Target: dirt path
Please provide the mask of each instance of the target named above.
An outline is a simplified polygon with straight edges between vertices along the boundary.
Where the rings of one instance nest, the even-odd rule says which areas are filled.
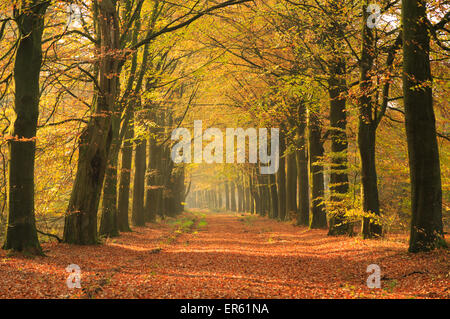
[[[175,221],[150,225],[107,241],[104,245],[88,247],[48,243],[43,245],[48,257],[27,258],[19,256],[7,257],[5,251],[0,251],[0,298],[237,298],[450,298],[449,260],[449,251],[442,251],[412,255],[407,253],[406,235],[386,240],[362,240],[358,238],[327,237],[325,230],[310,230],[256,216],[228,214],[206,214],[198,212]],[[369,264],[376,264],[381,267],[382,289],[369,289],[366,285],[367,274],[366,269]],[[69,264],[78,264],[81,269],[81,289],[68,289],[66,283],[68,274],[65,269]]]

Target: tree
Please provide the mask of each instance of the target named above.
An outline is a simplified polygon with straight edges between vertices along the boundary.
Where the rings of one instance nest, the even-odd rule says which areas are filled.
[[[346,108],[347,86],[345,77],[346,73],[346,61],[341,57],[336,57],[331,63],[330,70],[329,85],[330,109],[330,127],[332,159],[330,177],[330,183],[331,201],[334,207],[329,224],[329,235],[340,235],[352,233],[352,226],[346,219],[344,208],[340,203],[345,203],[345,197],[349,190],[347,167],[347,155],[348,143],[346,129],[347,124],[346,113]]]
[[[134,135],[133,119],[130,119],[130,124],[127,128],[127,131],[124,138],[122,149],[121,165],[120,174],[119,188],[118,203],[118,225],[119,231],[124,232],[131,231],[129,224],[128,213],[129,209],[130,187],[131,176],[132,162],[133,144],[132,139]]]
[[[9,152],[10,156],[9,167],[8,218],[6,236],[3,248],[34,254],[43,254],[38,239],[35,222],[34,201],[34,170],[36,146],[36,134],[39,111],[40,90],[39,82],[42,60],[42,36],[44,29],[44,15],[50,3],[47,1],[33,0],[31,1],[20,1],[19,7],[14,7],[14,18],[17,24],[19,34],[19,38],[15,56],[14,71],[15,90],[14,109],[16,117],[11,129],[9,143]]]
[[[303,102],[298,107],[298,122],[296,135],[297,145],[296,155],[297,173],[298,195],[299,201],[297,219],[297,225],[304,225],[308,226],[310,218],[309,216],[310,204],[309,192],[310,184],[308,173],[308,154],[307,149],[306,126],[306,106]]]
[[[286,195],[286,152],[286,141],[284,135],[280,131],[279,149],[280,155],[279,164],[279,168],[276,174],[276,178],[278,199],[278,219],[282,221],[286,219],[287,212],[286,211],[286,206],[287,202]]]
[[[109,149],[113,138],[111,129],[112,117],[115,107],[119,81],[118,77],[122,56],[116,54],[119,50],[119,24],[118,17],[114,3],[110,0],[93,1],[93,12],[97,17],[98,48],[101,58],[98,63],[98,77],[93,108],[93,116],[81,135],[79,145],[79,155],[77,173],[66,215],[63,239],[65,243],[78,244],[94,244],[98,243],[97,232],[97,212],[108,159]]]
[[[225,203],[226,211],[230,211],[230,197],[229,186],[229,182],[227,181],[224,182],[225,186]]]
[[[364,213],[370,216],[363,217],[363,223],[362,232],[364,238],[369,238],[381,236],[382,230],[381,223],[374,218],[380,214],[375,156],[375,146],[377,119],[377,114],[372,98],[373,91],[371,73],[373,67],[376,42],[372,29],[368,27],[367,22],[369,14],[367,11],[367,5],[363,5],[363,16],[362,43],[360,69],[360,86],[361,94],[359,100],[359,119],[358,142],[361,164],[362,203]]]
[[[287,202],[286,203],[288,217],[295,216],[296,218],[298,217],[297,208],[297,176],[296,155],[294,150],[290,150],[286,157],[286,198]]]
[[[323,161],[324,149],[321,134],[320,124],[317,113],[316,115],[313,110],[309,110],[308,131],[309,161],[311,180],[311,219],[310,228],[314,229],[318,228],[327,229],[327,221],[324,200],[324,186]]]
[[[144,226],[145,224],[144,202],[145,188],[145,182],[146,160],[146,138],[140,137],[136,139],[135,155],[134,168],[134,179],[133,194],[132,217],[132,221],[134,226]]]
[[[402,5],[403,47],[403,87],[406,131],[408,146],[411,186],[411,207],[412,213],[409,252],[427,251],[445,245],[442,220],[442,192],[439,155],[437,142],[432,91],[432,80],[430,64],[430,39],[426,11],[427,2],[423,0],[403,0]]]
[[[116,1],[110,0],[94,0],[92,7],[92,11],[95,21],[97,38],[93,39],[96,44],[99,55],[97,70],[96,91],[92,110],[93,116],[84,130],[80,138],[78,164],[76,177],[66,215],[64,231],[64,242],[74,244],[97,244],[97,212],[111,144],[115,136],[112,128],[116,99],[118,95],[120,73],[123,66],[130,53],[148,44],[161,35],[179,30],[213,11],[237,4],[244,3],[251,0],[229,0],[197,11],[193,9],[169,22],[158,30],[148,30],[143,39],[127,47],[121,47],[121,38],[126,36],[130,31],[131,23],[136,17],[132,15],[131,20],[121,24],[119,20],[118,8]],[[155,11],[159,11],[164,4],[157,1],[155,5]],[[138,7],[143,4],[143,0],[136,3]],[[125,27],[125,32],[121,32],[121,26]],[[139,9],[133,11],[138,13]],[[163,195],[161,190],[161,199]]]
[[[237,212],[236,197],[235,183],[234,181],[230,181],[229,183],[230,187],[230,207],[231,211],[236,212]]]

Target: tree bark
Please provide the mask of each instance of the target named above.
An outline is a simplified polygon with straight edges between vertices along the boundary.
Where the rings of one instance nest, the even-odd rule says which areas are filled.
[[[244,201],[243,199],[244,195],[243,188],[240,177],[239,180],[237,184],[238,196],[238,210],[239,212],[243,212],[244,210]]]
[[[276,219],[278,218],[278,195],[276,179],[276,174],[270,174],[269,177],[269,188],[271,200],[271,218]]]
[[[346,131],[346,103],[347,87],[345,78],[346,70],[345,61],[341,58],[337,58],[330,70],[331,75],[329,79],[330,112],[331,140],[332,161],[330,179],[331,204],[333,207],[332,215],[330,219],[328,235],[337,235],[352,234],[352,224],[348,222],[345,216],[345,198],[348,192],[349,182],[348,184],[347,161],[347,153],[348,143]]]
[[[148,222],[155,222],[157,214],[158,190],[156,187],[157,185],[158,163],[160,160],[160,148],[157,144],[157,141],[154,135],[157,132],[153,129],[149,129],[150,134],[147,141],[148,145],[148,168],[146,174],[146,187],[145,208],[145,212],[148,217]],[[152,121],[156,121],[156,115],[153,109],[150,109],[150,117]]]
[[[412,214],[409,252],[427,251],[445,245],[442,220],[442,190],[440,172],[440,165],[432,97],[432,79],[430,67],[430,46],[429,29],[427,25],[426,1],[420,0],[403,0],[402,5],[403,43],[403,87],[406,130],[410,170],[411,186],[411,206]]]
[[[245,187],[245,211],[247,212],[251,212],[251,197],[249,184],[248,180],[248,176],[244,175],[244,180],[246,180]]]
[[[227,181],[225,181],[225,195],[226,207],[226,211],[230,211],[231,210],[230,203],[230,194],[231,196],[229,189],[229,182]]]
[[[118,115],[116,110],[112,117],[112,140],[105,175],[105,179],[103,188],[102,211],[100,223],[99,235],[106,237],[119,237],[117,204],[117,172],[118,160],[120,149],[121,140],[119,139],[120,127],[120,118]]]
[[[231,211],[236,212],[237,212],[236,199],[235,185],[234,181],[231,181],[230,184],[230,192],[231,194],[230,199],[231,203],[230,204]]]
[[[286,203],[288,218],[294,217],[297,218],[297,198],[296,200],[297,194],[297,173],[296,158],[295,151],[291,151],[287,156],[286,161],[287,166],[286,181],[286,195],[287,203]]]
[[[311,218],[310,229],[327,229],[327,221],[324,200],[324,183],[323,166],[321,163],[323,160],[324,151],[323,144],[321,140],[321,133],[320,124],[316,114],[309,112],[308,130],[309,132],[309,153],[310,155],[309,160],[311,179],[311,195],[312,199],[311,204]]]
[[[221,184],[218,184],[216,189],[218,200],[218,209],[222,209],[223,207],[223,193],[221,188]]]
[[[377,120],[377,116],[372,97],[374,89],[372,84],[371,73],[373,67],[375,47],[374,36],[372,29],[367,26],[367,21],[369,13],[367,11],[367,5],[363,5],[363,14],[362,48],[360,70],[360,88],[359,109],[358,143],[361,162],[361,170],[362,202],[363,210],[366,216],[363,217],[362,233],[364,238],[372,238],[381,236],[382,232],[381,221],[377,220],[377,216],[380,214],[375,156],[375,147]]]
[[[145,186],[146,159],[146,140],[143,138],[139,138],[136,142],[135,154],[134,177],[133,194],[132,217],[132,221],[134,226],[145,226],[144,204]]]
[[[297,147],[296,154],[297,182],[298,186],[298,202],[297,225],[302,225],[309,226],[309,211],[310,209],[309,190],[308,161],[306,137],[306,107],[304,103],[300,103],[298,107],[298,122],[296,130],[296,143]]]
[[[130,119],[130,123],[127,128],[127,130],[123,144],[122,151],[121,165],[120,176],[119,188],[118,207],[118,227],[121,232],[127,232],[131,231],[129,224],[129,207],[130,189],[132,162],[133,148],[133,144],[132,140],[134,136],[134,119]]]
[[[34,174],[36,143],[36,135],[39,112],[39,100],[40,96],[39,79],[42,61],[42,36],[44,28],[44,16],[49,3],[36,0],[27,2],[23,1],[20,9],[13,10],[20,36],[15,57],[14,70],[15,91],[14,110],[16,116],[10,132],[11,137],[8,141],[10,158],[9,157],[8,214],[6,236],[3,249],[9,249],[37,255],[43,255],[37,236],[34,206]]]
[[[279,167],[276,180],[277,184],[278,204],[278,216],[279,220],[284,221],[286,218],[286,161],[286,157],[285,153],[286,149],[286,143],[283,133],[282,135],[280,131],[279,149],[280,155],[279,163]]]
[[[119,50],[119,27],[116,9],[111,0],[94,1],[94,13],[97,18],[98,30],[100,43],[98,47],[99,51],[98,79],[99,87],[95,93],[95,98],[92,117],[80,137],[78,163],[77,171],[65,219],[63,241],[72,244],[94,244],[98,243],[97,232],[97,214],[101,190],[103,184],[110,145],[112,140],[111,119],[117,93],[118,76],[120,67],[120,60],[116,54],[110,54]]]

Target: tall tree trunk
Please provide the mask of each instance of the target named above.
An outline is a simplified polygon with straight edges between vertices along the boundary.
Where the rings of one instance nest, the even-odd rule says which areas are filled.
[[[276,174],[270,174],[269,177],[269,188],[271,200],[271,209],[272,213],[270,217],[276,220],[279,216],[278,211],[278,195],[276,179]]]
[[[286,149],[286,143],[283,133],[282,135],[280,131],[279,149],[280,155],[279,164],[279,168],[277,174],[277,182],[278,204],[278,216],[279,220],[284,221],[286,218],[286,161],[286,157],[285,153]]]
[[[333,207],[329,227],[329,235],[337,235],[352,234],[352,224],[348,222],[345,213],[345,198],[348,192],[349,185],[348,181],[347,164],[347,152],[348,144],[346,132],[346,101],[347,89],[345,77],[346,73],[346,66],[343,58],[337,58],[330,70],[331,75],[329,79],[330,112],[331,140],[332,161],[330,177],[330,181],[331,203]]]
[[[134,177],[133,196],[132,217],[132,221],[134,226],[144,226],[145,224],[144,206],[145,184],[146,160],[146,142],[145,138],[139,138],[136,142],[135,154]]]
[[[236,212],[237,212],[236,199],[235,183],[236,182],[232,181],[230,183],[230,191],[231,195],[230,198],[231,201],[230,205],[231,211]]]
[[[137,102],[138,93],[140,92],[145,72],[147,68],[146,64],[148,56],[148,46],[145,45],[140,71],[136,80],[136,73],[138,65],[137,60],[137,52],[134,53],[131,61],[131,65],[122,99],[116,103],[114,112],[112,118],[112,140],[111,144],[103,189],[102,214],[100,228],[100,235],[111,237],[117,236],[120,230],[119,221],[119,209],[117,200],[118,166],[120,150],[125,135],[134,133],[129,130],[130,122],[130,118],[134,117],[134,107]],[[125,186],[126,198],[121,197],[123,207],[122,226],[126,231],[130,230],[128,223],[129,187],[129,174],[128,177],[127,185],[120,185]],[[132,36],[131,43],[136,44],[138,36],[138,31],[140,27],[140,20],[135,21],[135,30]],[[129,164],[131,169],[131,155],[128,155]],[[136,86],[133,91],[133,85],[136,81]],[[128,1],[125,5],[132,5]],[[120,87],[120,83],[118,83],[118,88]]]
[[[246,180],[245,185],[245,211],[247,212],[251,212],[251,197],[249,184],[248,180],[248,176],[246,175],[244,175],[244,180]]]
[[[251,214],[254,214],[255,212],[255,200],[253,196],[252,195],[252,190],[251,186],[249,186],[249,190],[250,196],[249,194],[250,202],[250,210]],[[249,183],[251,183],[250,181]]]
[[[311,179],[311,195],[312,199],[311,204],[311,218],[310,229],[327,229],[327,221],[324,200],[324,183],[323,166],[321,163],[323,160],[324,150],[321,138],[321,133],[320,124],[316,114],[310,111],[308,125],[309,137],[309,153],[310,155],[309,160]]]
[[[230,194],[231,196],[229,189],[229,182],[227,181],[225,181],[225,195],[226,207],[226,211],[230,211],[231,210],[230,203]]]
[[[134,136],[134,119],[130,119],[130,123],[127,128],[127,131],[125,135],[125,139],[123,143],[122,152],[120,175],[119,189],[118,206],[118,227],[121,232],[127,232],[131,231],[129,224],[129,206],[131,174],[132,164],[133,144],[132,140]]]
[[[286,157],[287,171],[286,176],[286,193],[287,203],[286,203],[288,218],[294,217],[297,218],[297,174],[296,159],[295,152],[291,151]]]
[[[271,200],[269,186],[269,174],[264,174],[263,177],[263,194],[265,203],[264,210],[264,216],[268,215],[270,214],[271,206]]]
[[[269,210],[270,207],[267,204],[267,199],[266,195],[267,183],[265,180],[264,175],[260,174],[258,170],[256,173],[257,186],[257,190],[258,196],[260,199],[260,204],[259,208],[260,208],[258,213],[260,216],[264,216]]]
[[[242,177],[241,175],[242,198],[243,196],[242,205],[242,211],[244,212],[248,212],[247,208],[246,210],[247,202],[247,198],[245,182],[245,175],[243,175]]]
[[[67,243],[74,244],[97,244],[97,214],[100,196],[104,178],[110,145],[112,140],[111,123],[111,118],[117,94],[118,77],[120,72],[120,61],[115,54],[110,53],[119,51],[119,27],[116,9],[111,0],[94,1],[94,13],[97,18],[99,38],[99,49],[98,81],[99,87],[95,93],[95,99],[93,109],[93,115],[80,137],[77,173],[70,198],[65,220],[63,240]]]
[[[156,133],[154,129],[150,129],[150,135],[147,142],[148,144],[148,168],[146,174],[146,186],[145,209],[145,213],[147,217],[148,215],[147,222],[155,222],[157,214],[158,190],[156,187],[157,185],[158,163],[160,160],[160,148],[157,144],[154,134]],[[153,109],[150,109],[150,116],[151,120],[156,121],[156,114]]]
[[[375,145],[377,121],[377,115],[372,101],[373,89],[371,74],[373,65],[375,50],[375,41],[372,29],[367,26],[367,21],[369,13],[367,11],[367,5],[363,5],[363,11],[362,52],[361,56],[360,73],[360,82],[359,115],[358,142],[361,164],[362,203],[364,213],[368,215],[363,217],[363,222],[362,233],[364,238],[371,238],[381,236],[382,232],[381,222],[376,218],[380,215],[379,205],[375,156]]]
[[[251,194],[254,200],[254,212],[258,214],[260,213],[261,202],[257,188],[257,183],[255,170],[252,170],[250,176],[250,181],[249,179],[250,184]]]
[[[238,194],[238,210],[239,212],[243,212],[244,211],[243,207],[244,207],[243,203],[244,203],[243,198],[244,192],[243,193],[243,188],[240,177],[238,180],[237,186]]]
[[[217,190],[216,190],[218,198],[218,208],[221,209],[223,208],[223,193],[221,188],[221,184],[218,184],[217,186]]]
[[[436,247],[445,245],[442,218],[442,190],[440,172],[440,165],[432,97],[432,79],[430,67],[430,49],[429,28],[427,24],[426,6],[427,2],[423,0],[403,0],[402,5],[403,43],[403,87],[405,114],[406,130],[408,145],[411,185],[411,203],[412,215],[409,248],[410,252],[428,251]]]
[[[39,100],[40,96],[39,79],[42,61],[42,36],[44,28],[44,16],[49,3],[38,0],[27,2],[23,1],[20,8],[14,11],[20,37],[16,51],[14,69],[15,92],[14,109],[16,117],[12,126],[10,134],[12,137],[9,141],[9,167],[8,208],[9,212],[7,224],[6,237],[3,248],[40,255],[42,251],[38,239],[35,222],[34,199],[34,173],[37,125],[39,113]]]
[[[309,190],[308,161],[306,137],[306,107],[304,103],[301,103],[298,107],[298,124],[296,130],[296,141],[297,145],[296,156],[297,178],[298,190],[298,203],[297,224],[308,226],[309,224],[309,211],[310,207],[309,198]]]
[[[119,235],[117,211],[117,169],[121,140],[119,139],[120,127],[120,118],[116,111],[113,115],[112,120],[112,141],[108,158],[107,166],[105,174],[105,179],[103,189],[102,210],[99,233],[101,236],[110,237],[115,237]]]

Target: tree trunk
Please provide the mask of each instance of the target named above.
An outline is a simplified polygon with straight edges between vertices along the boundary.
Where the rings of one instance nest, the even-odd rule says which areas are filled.
[[[146,158],[146,141],[143,137],[136,142],[135,157],[134,177],[133,196],[132,217],[132,221],[134,226],[145,226],[144,204],[145,184]]]
[[[347,152],[348,144],[346,132],[346,101],[347,89],[345,77],[346,71],[345,61],[340,57],[334,61],[330,71],[331,75],[329,79],[330,112],[331,140],[332,161],[330,177],[330,185],[332,212],[329,227],[329,235],[337,235],[352,234],[352,224],[348,222],[345,213],[345,201],[349,186],[347,168]]]
[[[245,186],[245,211],[247,212],[251,212],[251,197],[249,184],[247,176],[244,176],[244,180],[247,180]]]
[[[111,115],[114,110],[120,66],[117,56],[110,53],[119,51],[119,27],[116,9],[111,0],[104,0],[100,2],[94,1],[94,12],[98,18],[98,30],[100,43],[98,47],[99,51],[98,80],[99,88],[95,94],[95,98],[93,110],[94,114],[80,137],[78,163],[77,171],[65,219],[63,241],[72,244],[97,244],[97,214],[100,196],[104,178],[110,145],[112,140],[111,123]]]
[[[229,189],[229,182],[227,181],[225,181],[225,195],[226,207],[226,211],[230,211],[231,210],[230,205],[230,194],[231,196]]]
[[[364,238],[371,238],[381,236],[382,232],[381,222],[376,218],[380,215],[379,205],[375,156],[375,144],[377,121],[377,115],[374,107],[372,98],[373,92],[371,73],[373,66],[375,47],[375,41],[372,29],[367,26],[367,21],[369,14],[367,11],[367,5],[363,5],[363,20],[362,49],[360,69],[360,81],[359,116],[358,139],[358,143],[361,162],[361,169],[362,201],[363,210],[366,216],[363,217],[363,222],[362,233]]]
[[[271,209],[272,213],[270,217],[274,219],[277,219],[279,215],[278,214],[278,196],[276,180],[276,174],[270,174],[269,177],[269,186],[271,201]]]
[[[257,183],[255,176],[255,172],[256,171],[252,170],[249,181],[250,185],[251,194],[254,200],[254,212],[258,214],[260,213],[261,201],[258,193],[257,186],[254,184]]]
[[[286,149],[286,142],[283,134],[280,134],[279,149],[280,155],[279,164],[279,168],[277,174],[277,180],[278,206],[278,216],[279,220],[284,221],[286,218],[286,170],[285,172],[286,164],[286,157],[285,153]]]
[[[221,184],[218,184],[217,186],[217,190],[216,190],[218,198],[218,208],[221,209],[223,208],[223,193],[221,189]]]
[[[296,155],[297,178],[298,190],[298,202],[297,225],[302,225],[309,226],[309,211],[310,207],[309,198],[309,187],[308,164],[307,145],[305,137],[306,135],[306,107],[304,103],[301,103],[298,108],[298,120],[299,122],[297,126],[296,139],[297,146]]]
[[[42,36],[44,28],[44,16],[49,3],[34,0],[27,3],[23,2],[21,8],[14,12],[20,36],[15,57],[14,71],[15,91],[14,111],[16,116],[10,133],[12,137],[9,141],[9,158],[8,217],[6,235],[3,249],[20,251],[28,253],[40,255],[42,251],[38,239],[35,222],[34,199],[34,173],[37,123],[39,112],[39,100],[40,96],[39,81],[42,59]]]
[[[241,182],[239,177],[239,182],[237,183],[238,197],[238,210],[239,212],[243,212],[244,210],[244,204],[243,195],[244,195],[242,183]]]
[[[427,25],[426,6],[426,1],[420,0],[403,0],[402,5],[403,43],[403,87],[405,114],[406,130],[408,145],[411,185],[411,204],[412,214],[409,252],[427,251],[445,245],[442,220],[442,190],[440,172],[440,165],[432,97],[432,79],[430,67],[430,48],[429,29]]]
[[[289,220],[294,217],[297,218],[297,199],[296,201],[297,193],[297,174],[296,159],[295,152],[293,151],[286,155],[287,170],[286,177],[286,195],[287,201],[286,205],[287,209],[287,216]]]
[[[310,112],[308,124],[309,138],[309,153],[310,155],[309,160],[311,179],[311,195],[312,199],[311,206],[311,218],[310,229],[327,229],[327,221],[324,200],[324,183],[323,166],[321,163],[323,160],[324,150],[321,138],[320,124],[318,120],[317,115],[312,112]]]
[[[230,205],[231,211],[235,212],[237,211],[236,202],[235,184],[234,181],[231,181],[230,184],[230,191],[231,195],[230,198],[231,202]]]
[[[123,144],[122,152],[119,188],[118,207],[118,227],[121,232],[127,232],[131,231],[129,224],[129,206],[131,174],[132,158],[133,148],[133,144],[132,140],[134,136],[134,128],[133,119],[131,119],[129,124],[127,130]]]
[[[112,141],[108,158],[107,166],[105,174],[105,179],[103,189],[102,210],[99,233],[101,236],[110,237],[114,237],[119,236],[117,205],[117,168],[121,142],[119,138],[120,128],[120,120],[116,110],[112,120]]]
[[[156,187],[157,183],[158,163],[160,160],[160,148],[157,144],[157,141],[153,135],[156,133],[154,129],[150,129],[150,135],[147,142],[148,144],[148,168],[146,174],[146,186],[145,209],[145,213],[147,217],[147,222],[155,222],[157,214],[158,190]],[[154,110],[150,110],[150,114],[151,120],[156,121]]]

